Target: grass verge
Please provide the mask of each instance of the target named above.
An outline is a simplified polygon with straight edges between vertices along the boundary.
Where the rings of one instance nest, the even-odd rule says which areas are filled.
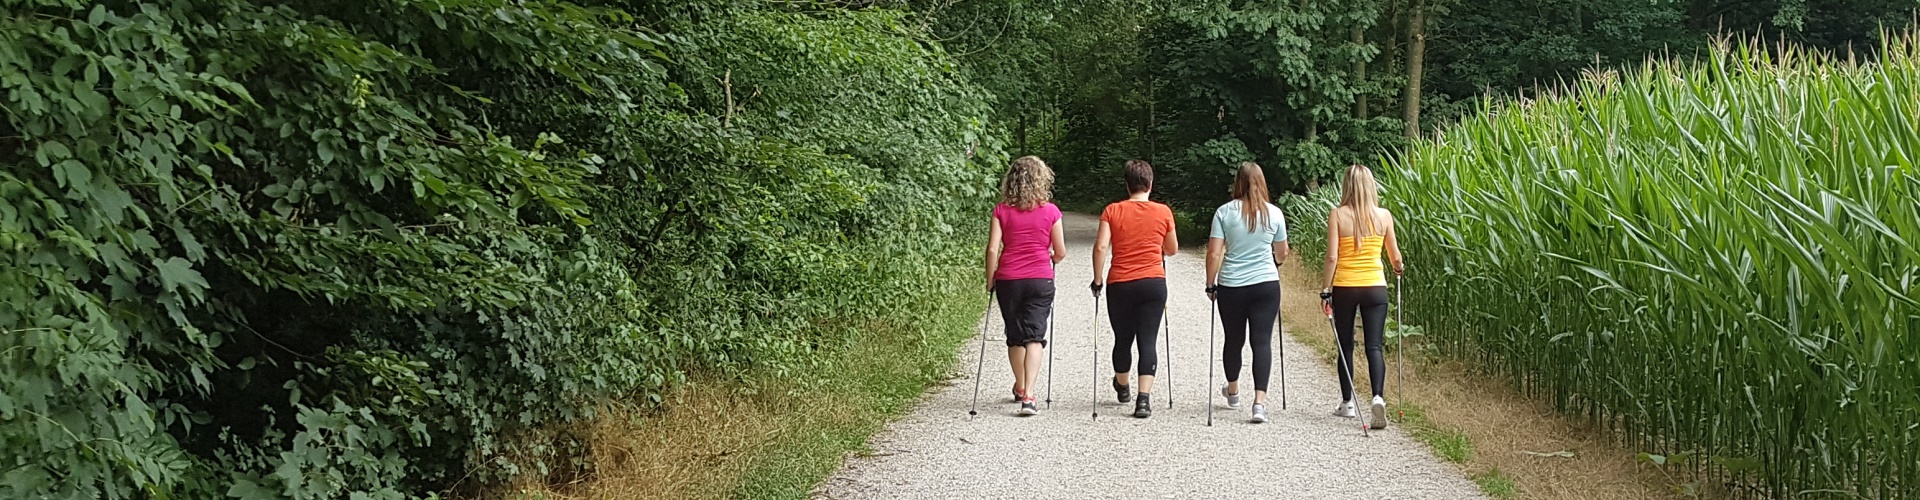
[[[1497,499],[1519,498],[1518,490],[1512,477],[1502,472],[1497,467],[1474,476],[1473,481],[1477,484],[1490,496]]]
[[[1463,431],[1441,427],[1428,419],[1424,409],[1415,404],[1409,403],[1399,407],[1403,415],[1398,423],[1414,438],[1428,445],[1437,456],[1450,463],[1465,464],[1473,458],[1473,443]]]
[[[674,391],[660,410],[641,412],[611,408],[585,429],[593,450],[589,459],[595,473],[570,484],[515,486],[500,496],[510,499],[543,500],[638,498],[671,500],[710,498],[781,499],[802,498],[839,467],[848,454],[865,452],[869,437],[912,407],[929,385],[947,377],[959,345],[973,335],[986,296],[956,292],[937,306],[913,317],[872,320],[855,329],[810,370],[784,377],[766,376],[740,384],[700,379]]]
[[[1554,413],[1549,404],[1521,396],[1507,380],[1474,372],[1462,363],[1443,359],[1414,347],[1421,337],[1412,337],[1407,345],[1404,394],[1387,391],[1389,404],[1405,414],[1396,422],[1408,435],[1428,445],[1438,457],[1457,466],[1493,498],[1564,499],[1677,499],[1675,480],[1668,473],[1636,461],[1637,452],[1614,444],[1603,431]],[[1283,267],[1282,317],[1289,338],[1312,347],[1329,367],[1333,365],[1336,349],[1317,296],[1316,271],[1293,265]],[[1389,346],[1388,384],[1395,382],[1393,346]],[[1357,380],[1360,394],[1372,394],[1364,375]],[[1357,369],[1364,374],[1366,360],[1360,355]]]

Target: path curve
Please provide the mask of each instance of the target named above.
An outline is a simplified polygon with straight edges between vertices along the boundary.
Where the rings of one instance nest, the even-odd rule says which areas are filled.
[[[1098,219],[1084,214],[1066,215],[1070,256],[1060,265],[1051,407],[1035,417],[1016,417],[997,308],[987,312],[988,349],[980,391],[980,416],[969,420],[968,411],[974,388],[973,372],[980,350],[977,338],[966,344],[954,377],[925,396],[912,413],[873,438],[871,455],[851,457],[842,469],[814,490],[814,498],[1232,498],[1460,499],[1485,497],[1454,467],[1438,461],[1425,446],[1406,437],[1396,426],[1363,438],[1356,420],[1333,417],[1339,393],[1333,371],[1305,346],[1289,338],[1284,341],[1289,391],[1288,409],[1278,408],[1279,371],[1276,358],[1270,424],[1250,424],[1247,409],[1228,409],[1217,396],[1213,427],[1206,427],[1207,375],[1200,367],[1211,365],[1216,385],[1225,381],[1219,365],[1207,357],[1209,304],[1203,292],[1204,254],[1189,248],[1169,260],[1171,339],[1172,356],[1163,356],[1153,418],[1143,420],[1127,417],[1133,407],[1116,403],[1107,382],[1112,335],[1103,310],[1094,329],[1093,299],[1083,286],[1091,280],[1089,254]],[[1243,368],[1242,380],[1250,403],[1251,369]],[[1097,375],[1087,346],[1098,339]],[[1090,418],[1097,377],[1099,419]],[[1284,334],[1329,335],[1325,328]],[[1036,387],[1036,397],[1046,398],[1045,382]]]

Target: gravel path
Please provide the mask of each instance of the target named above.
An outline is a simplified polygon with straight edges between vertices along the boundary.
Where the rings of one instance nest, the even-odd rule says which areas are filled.
[[[968,419],[980,342],[970,340],[953,379],[930,393],[909,415],[872,439],[872,455],[849,458],[846,466],[814,491],[815,498],[1317,498],[1428,499],[1484,498],[1475,485],[1394,427],[1362,438],[1357,421],[1330,415],[1339,399],[1333,370],[1297,341],[1285,340],[1289,406],[1283,411],[1278,404],[1279,368],[1276,360],[1269,424],[1249,424],[1247,409],[1228,409],[1217,395],[1214,427],[1206,427],[1208,379],[1201,367],[1211,365],[1216,385],[1225,381],[1219,365],[1207,357],[1209,304],[1203,292],[1204,254],[1191,248],[1170,259],[1172,341],[1170,357],[1163,355],[1155,393],[1155,415],[1144,420],[1130,418],[1132,406],[1115,403],[1109,383],[1112,335],[1103,310],[1094,329],[1093,300],[1084,287],[1090,280],[1089,252],[1098,221],[1092,216],[1070,213],[1066,219],[1070,254],[1059,270],[1051,410],[1045,407],[1046,382],[1036,387],[1036,396],[1043,399],[1041,416],[1020,418],[1008,392],[1013,380],[1007,365],[998,310],[989,310],[987,359],[980,391],[980,416]],[[1242,384],[1250,407],[1251,371],[1243,367]],[[1097,378],[1099,419],[1092,419],[1092,388]],[[1097,374],[1088,349],[1093,338],[1099,342]],[[1285,334],[1329,335],[1325,329]]]

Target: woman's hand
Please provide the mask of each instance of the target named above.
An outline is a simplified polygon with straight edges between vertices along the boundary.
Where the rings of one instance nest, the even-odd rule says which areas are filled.
[[[1205,293],[1206,293],[1210,301],[1217,301],[1217,292],[1219,287],[1215,284],[1208,284],[1205,289]]]

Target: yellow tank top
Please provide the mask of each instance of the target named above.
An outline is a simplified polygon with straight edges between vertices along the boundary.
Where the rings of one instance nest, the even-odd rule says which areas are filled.
[[[1387,284],[1382,264],[1381,253],[1385,237],[1378,235],[1369,222],[1369,232],[1375,234],[1358,238],[1347,236],[1340,237],[1333,285],[1337,287],[1363,287],[1386,286]]]

